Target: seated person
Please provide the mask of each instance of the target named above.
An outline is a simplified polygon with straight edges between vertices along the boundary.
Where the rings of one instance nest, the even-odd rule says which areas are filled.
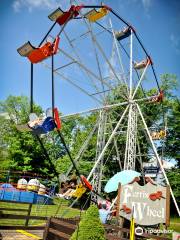
[[[117,210],[112,210],[111,212],[110,208],[108,209],[106,208],[106,204],[101,204],[101,209],[99,209],[99,213],[100,219],[103,224],[106,224],[107,222],[108,219],[109,221],[110,214],[116,211]]]
[[[73,189],[69,189],[63,194],[63,198],[68,200],[69,199],[73,196],[71,195],[76,191]]]
[[[77,181],[78,180],[70,180],[69,183],[70,188],[75,189],[76,189]]]
[[[98,208],[101,209],[102,208],[102,204],[105,204],[106,206],[107,211],[109,209],[110,209],[111,206],[111,202],[109,198],[106,198],[106,200],[100,199],[98,201]]]
[[[61,187],[60,192],[61,193],[57,194],[58,197],[66,199],[70,199],[71,198],[73,193],[74,193],[75,189],[73,189],[69,183],[69,181],[65,183],[63,183],[65,182],[61,183]]]
[[[50,116],[47,115],[47,116],[44,115],[40,117],[36,117],[38,116],[34,113],[31,113],[29,117],[30,119],[29,123],[28,121],[28,126],[33,129],[36,134],[44,134],[49,132],[50,131],[54,130],[54,129],[56,126],[54,119]]]
[[[30,121],[28,122],[28,126],[32,128],[33,128],[38,125],[41,125],[43,123],[44,119],[43,117],[37,117],[37,115],[32,113],[30,117],[31,117]]]

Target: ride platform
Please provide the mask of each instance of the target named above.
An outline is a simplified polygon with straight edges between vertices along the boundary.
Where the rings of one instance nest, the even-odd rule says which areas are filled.
[[[53,200],[50,196],[46,195],[42,195],[35,193],[37,192],[20,191],[15,190],[15,191],[6,190],[2,189],[4,190],[0,190],[0,199],[2,200],[6,200],[19,202],[23,202],[35,204],[40,204],[40,203],[49,205],[53,204]]]

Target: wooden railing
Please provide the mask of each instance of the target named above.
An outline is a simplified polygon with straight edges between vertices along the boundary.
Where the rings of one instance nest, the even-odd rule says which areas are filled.
[[[0,229],[44,229],[44,226],[29,226],[29,220],[46,220],[49,218],[42,216],[32,216],[31,213],[32,207],[32,203],[20,202],[11,201],[5,200],[0,200],[0,202],[16,204],[16,207],[19,203],[21,205],[23,204],[27,207],[25,208],[20,207],[18,208],[14,208],[7,206],[0,207],[0,219],[3,220],[7,220],[7,222],[10,220],[23,220],[25,221],[23,225],[8,225],[8,223],[5,225],[1,225],[1,222],[0,225]],[[20,213],[25,213],[24,215],[22,214],[17,214]],[[7,212],[13,212],[11,213],[5,213]]]
[[[60,240],[68,240],[76,229],[78,227],[79,219],[73,219],[55,218],[53,217],[48,219],[47,225],[44,232],[43,240],[55,240],[53,239]],[[109,240],[128,240],[129,238],[129,234],[130,230],[126,228],[122,228],[115,225],[112,225],[104,224],[104,226],[106,234],[106,239]],[[139,237],[142,239],[146,239],[148,238],[160,240],[169,240],[171,239],[166,236],[160,236],[152,234],[143,233],[140,237],[136,235],[136,239],[139,239]]]
[[[78,226],[79,220],[78,218],[73,218],[66,219],[62,218],[58,218],[50,217],[48,221],[44,232],[43,239],[44,240],[55,240],[53,239],[60,240],[66,240],[70,239],[71,236]]]

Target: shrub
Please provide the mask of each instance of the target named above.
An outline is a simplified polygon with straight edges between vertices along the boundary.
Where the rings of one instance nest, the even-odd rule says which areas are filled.
[[[71,240],[105,240],[105,231],[103,226],[101,223],[99,216],[98,208],[94,205],[91,205],[86,212],[79,224],[79,226],[74,233],[70,239]]]

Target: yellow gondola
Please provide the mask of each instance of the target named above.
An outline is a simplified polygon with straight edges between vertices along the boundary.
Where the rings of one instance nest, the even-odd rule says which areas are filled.
[[[161,139],[166,137],[166,131],[164,130],[160,130],[159,135],[160,140]]]
[[[76,187],[76,190],[70,195],[75,198],[80,198],[86,191],[86,186],[85,188],[81,182],[80,185],[79,183]]]
[[[94,9],[90,11],[84,15],[90,22],[94,22],[102,18],[107,15],[109,11],[108,10],[107,8],[103,7],[98,10],[100,11],[98,11],[95,9]]]
[[[160,130],[160,132],[153,131],[151,132],[151,136],[153,140],[159,140],[165,138],[167,134],[166,135],[166,130]]]

